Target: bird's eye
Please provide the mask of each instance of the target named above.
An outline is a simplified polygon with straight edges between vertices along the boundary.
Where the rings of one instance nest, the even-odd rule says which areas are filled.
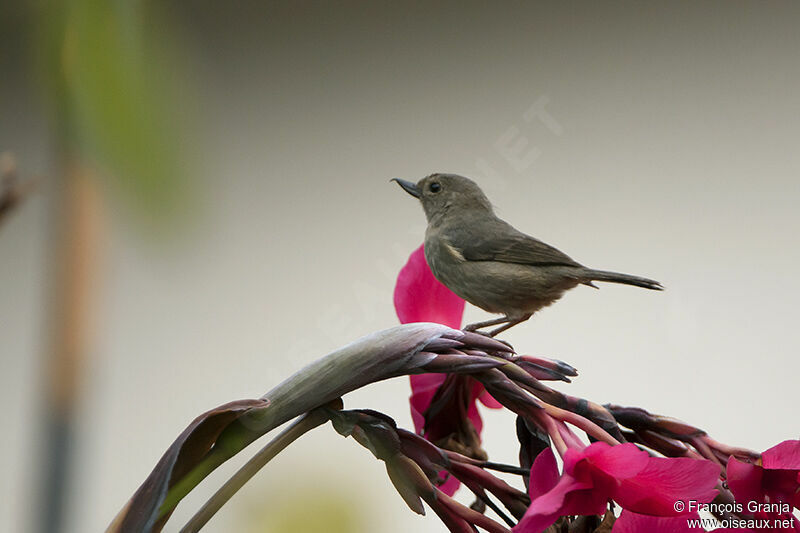
[[[429,184],[429,190],[434,193],[435,193],[439,192],[442,188],[440,184],[436,182]]]

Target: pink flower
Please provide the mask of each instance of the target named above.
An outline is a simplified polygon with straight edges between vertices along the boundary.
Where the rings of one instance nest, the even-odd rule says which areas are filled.
[[[599,441],[581,450],[569,448],[564,455],[564,471],[560,478],[552,450],[548,449],[539,454],[531,469],[529,490],[532,502],[521,522],[515,527],[514,531],[526,533],[539,533],[555,522],[561,515],[603,515],[609,500],[613,500],[625,509],[639,514],[661,516],[674,516],[680,514],[673,508],[676,500],[707,502],[714,498],[717,492],[714,488],[719,478],[719,467],[708,461],[685,458],[654,458],[630,443],[612,446]]]
[[[760,465],[744,462],[732,456],[727,463],[727,482],[736,500],[745,507],[744,514],[751,515],[757,518],[790,518],[792,513],[777,512],[769,507],[748,509],[748,506],[767,503],[774,504],[783,503],[795,508],[800,508],[800,440],[787,440],[763,452]],[[795,528],[800,530],[800,525],[795,519]]]
[[[480,383],[466,376],[438,374],[410,375],[412,394],[410,398],[411,412],[416,431],[435,443],[462,453],[480,455],[479,436],[482,429],[482,421],[477,409],[476,400],[491,408],[503,407],[488,394]],[[401,323],[420,322],[435,322],[454,328],[461,328],[465,301],[456,295],[434,277],[425,259],[422,245],[410,255],[408,262],[399,272],[394,293],[394,303],[397,315]],[[457,480],[452,479],[440,488],[451,496],[458,486]],[[437,400],[435,412],[428,412],[435,396]]]

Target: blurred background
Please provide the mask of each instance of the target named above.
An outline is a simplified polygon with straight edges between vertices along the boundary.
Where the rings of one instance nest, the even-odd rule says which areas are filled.
[[[800,5],[788,2],[557,3],[385,2],[107,2],[72,0],[64,3],[5,1],[0,9],[0,142],[4,194],[19,201],[0,215],[0,397],[5,411],[0,449],[0,530],[82,532],[103,529],[147,475],[168,445],[198,413],[229,400],[259,396],[296,369],[365,333],[397,324],[391,297],[396,272],[422,240],[425,224],[420,206],[388,179],[416,179],[435,171],[457,172],[477,179],[506,220],[592,266],[656,278],[669,289],[659,294],[617,286],[577,290],[505,336],[521,351],[562,358],[581,370],[569,393],[598,401],[634,405],[687,420],[725,442],[761,450],[798,435],[795,409],[798,335],[800,192],[800,35],[795,27]],[[361,447],[324,426],[303,438],[270,464],[212,520],[208,531],[443,531],[435,516],[417,517],[396,496],[382,465]],[[370,386],[345,398],[346,407],[379,409],[411,428],[406,378]],[[514,462],[517,450],[511,414],[486,412],[485,447],[496,461]],[[166,530],[175,531],[241,462],[240,458],[222,467],[179,506]],[[467,322],[488,316],[468,306]]]

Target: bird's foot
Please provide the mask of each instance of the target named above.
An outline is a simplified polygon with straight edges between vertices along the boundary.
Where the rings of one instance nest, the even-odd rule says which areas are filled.
[[[463,330],[466,331],[479,334],[486,337],[494,339],[496,335],[504,331],[510,327],[509,322],[512,325],[519,323],[518,319],[513,319],[507,316],[503,316],[498,318],[471,324],[464,327]],[[514,348],[509,342],[499,339],[495,339],[509,347],[509,348],[514,353]],[[497,325],[502,323],[503,325],[490,331],[481,331],[481,329]]]
[[[527,314],[520,317],[515,318],[507,320],[505,324],[489,332],[489,337],[494,337],[500,333],[505,331],[514,326],[518,324],[528,320],[533,314]]]
[[[476,332],[480,329],[505,323],[512,319],[507,316],[502,317],[498,318],[480,322],[473,323],[468,325],[463,328],[464,331]]]

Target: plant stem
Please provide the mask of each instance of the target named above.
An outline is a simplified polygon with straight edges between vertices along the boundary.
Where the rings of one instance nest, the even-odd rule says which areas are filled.
[[[699,438],[693,438],[690,442],[697,450],[703,457],[709,460],[722,467],[723,465],[719,459],[713,452],[709,446],[706,442]]]
[[[548,433],[556,450],[562,458],[563,458],[568,448],[558,429],[554,419],[548,413],[541,413],[536,415],[536,418],[539,422],[541,427]]]
[[[509,527],[513,528],[517,522],[506,514],[485,492],[481,493],[474,491],[473,490],[473,494],[481,501],[499,516]]]
[[[193,533],[199,531],[233,495],[263,467],[290,444],[307,432],[323,424],[330,419],[325,408],[319,408],[305,414],[280,433],[260,450],[227,481],[195,514],[181,530],[181,533]]]
[[[487,461],[488,462],[478,463],[476,464],[484,469],[524,476],[529,476],[530,474],[529,469],[525,469],[518,466],[504,464],[491,462]]]
[[[36,511],[37,531],[50,533],[64,531],[69,493],[75,473],[75,445],[80,436],[77,424],[78,411],[85,392],[84,385],[87,362],[96,333],[94,326],[100,265],[102,250],[104,221],[101,195],[95,178],[90,170],[76,155],[65,149],[61,158],[63,176],[57,182],[54,197],[52,228],[54,233],[51,272],[50,330],[46,356],[41,365],[45,376],[42,394],[44,411],[43,446],[39,449],[42,477],[40,481],[41,506]]]
[[[551,416],[562,421],[570,423],[601,441],[605,442],[610,445],[616,445],[621,443],[598,425],[590,420],[578,414],[555,406],[547,403],[543,403],[544,411]]]

